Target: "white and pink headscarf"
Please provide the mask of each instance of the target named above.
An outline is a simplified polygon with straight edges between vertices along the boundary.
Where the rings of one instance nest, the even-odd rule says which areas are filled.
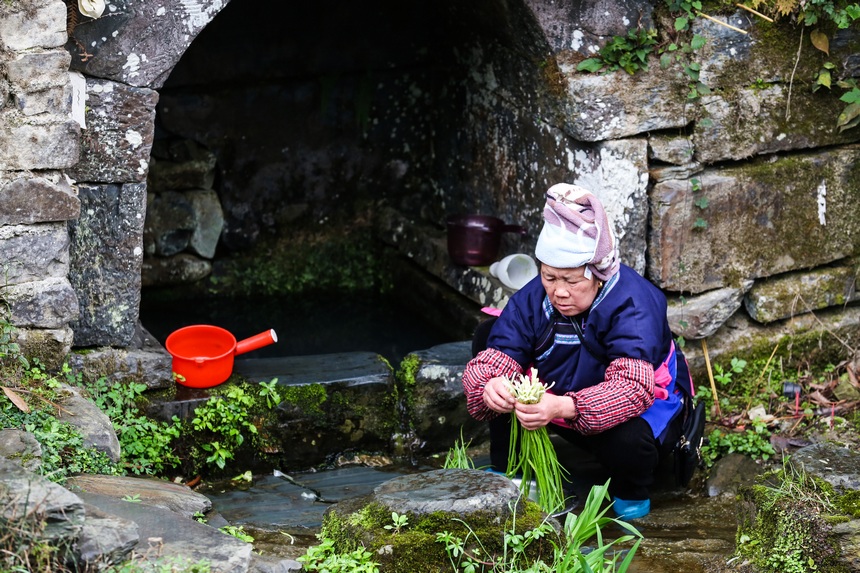
[[[590,278],[592,274],[605,281],[617,272],[620,264],[615,238],[602,204],[590,191],[576,185],[562,183],[552,186],[547,192],[547,200],[543,214],[545,222],[537,241],[535,255],[542,262],[555,268],[574,268],[585,266],[585,276]]]

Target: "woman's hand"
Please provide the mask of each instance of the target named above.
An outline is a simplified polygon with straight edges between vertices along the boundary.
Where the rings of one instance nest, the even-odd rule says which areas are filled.
[[[559,396],[549,393],[545,393],[539,402],[535,404],[525,404],[517,403],[515,406],[516,415],[522,427],[528,430],[532,430],[548,425],[553,419],[560,418],[574,418],[576,412],[574,401],[568,396]]]
[[[509,390],[507,378],[502,377],[491,378],[485,385],[483,395],[483,400],[487,407],[494,411],[502,413],[509,413],[513,411],[516,404],[516,400]]]

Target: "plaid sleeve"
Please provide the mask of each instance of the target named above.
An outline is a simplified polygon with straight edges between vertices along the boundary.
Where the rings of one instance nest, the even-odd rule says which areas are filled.
[[[612,361],[606,371],[604,381],[594,386],[566,394],[572,397],[575,403],[577,414],[575,418],[566,420],[574,430],[586,435],[600,433],[630,419],[640,415],[651,406],[654,400],[654,368],[648,361],[630,358],[619,358]]]
[[[478,420],[489,420],[498,414],[488,408],[483,400],[484,387],[489,380],[495,377],[504,376],[509,378],[522,373],[522,367],[512,358],[500,351],[493,348],[489,348],[481,352],[466,365],[463,376],[463,386],[467,401],[467,409],[470,415]]]

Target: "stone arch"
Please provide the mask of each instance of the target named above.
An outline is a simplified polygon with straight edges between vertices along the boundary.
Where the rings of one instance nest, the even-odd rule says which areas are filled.
[[[740,36],[719,25],[697,21],[697,31],[708,37],[702,66],[711,82],[738,81],[723,54],[732,53],[744,59],[743,73],[773,89],[734,86],[730,101],[718,93],[710,98],[708,125],[686,99],[686,79],[660,70],[634,77],[575,74],[576,63],[615,30],[611,22],[650,21],[650,3],[615,1],[618,17],[603,21],[591,2],[488,1],[466,6],[451,2],[450,20],[495,41],[463,44],[462,105],[447,136],[453,150],[417,198],[431,202],[414,210],[430,223],[439,223],[445,213],[464,206],[539,226],[542,186],[562,179],[586,184],[611,196],[619,236],[633,267],[650,272],[648,277],[672,295],[687,292],[703,296],[682,304],[696,316],[673,323],[693,339],[710,336],[729,320],[769,325],[785,318],[785,309],[764,309],[770,295],[748,295],[766,283],[799,284],[839,263],[838,287],[854,283],[856,202],[849,201],[857,134],[823,129],[842,107],[838,99],[794,93],[792,122],[773,111],[784,107],[791,66],[772,69],[756,58],[754,35]],[[0,261],[3,265],[4,316],[21,329],[20,341],[33,355],[62,357],[75,346],[126,346],[133,339],[140,293],[141,235],[148,155],[158,90],[194,38],[227,4],[223,2],[117,0],[97,21],[80,20],[68,42],[67,3],[54,0],[29,0],[4,5],[0,13],[3,114],[0,153]],[[420,265],[476,301],[502,304],[507,294],[484,273],[460,269],[454,273],[433,248],[439,235],[398,236],[395,240],[406,256],[420,257]],[[696,180],[723,203],[711,203],[710,215],[740,205],[754,214],[740,231],[716,217],[706,232],[688,233],[697,214],[688,198]],[[798,173],[789,186],[810,187],[827,206],[826,222],[799,209],[774,220],[766,202],[773,197],[792,204],[777,171]],[[832,43],[848,74],[855,75],[856,32],[848,30]],[[779,233],[802,223],[816,239],[815,248],[801,250]],[[857,290],[852,286],[816,302],[816,308],[835,307],[833,300],[854,302]],[[853,321],[854,307],[833,311],[834,324]],[[820,181],[807,181],[807,166],[827,166]],[[755,32],[752,18],[731,15],[733,23]],[[759,221],[767,221],[770,235],[758,234]],[[792,252],[773,254],[783,244]],[[756,241],[741,240],[755,232]]]

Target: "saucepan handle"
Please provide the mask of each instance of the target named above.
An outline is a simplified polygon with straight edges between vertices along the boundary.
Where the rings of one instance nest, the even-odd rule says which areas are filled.
[[[271,329],[240,341],[236,345],[235,354],[243,354],[277,342],[277,336],[273,328]]]
[[[501,227],[501,232],[510,232],[517,233],[521,235],[526,235],[527,231],[525,227],[518,225],[505,225]]]

